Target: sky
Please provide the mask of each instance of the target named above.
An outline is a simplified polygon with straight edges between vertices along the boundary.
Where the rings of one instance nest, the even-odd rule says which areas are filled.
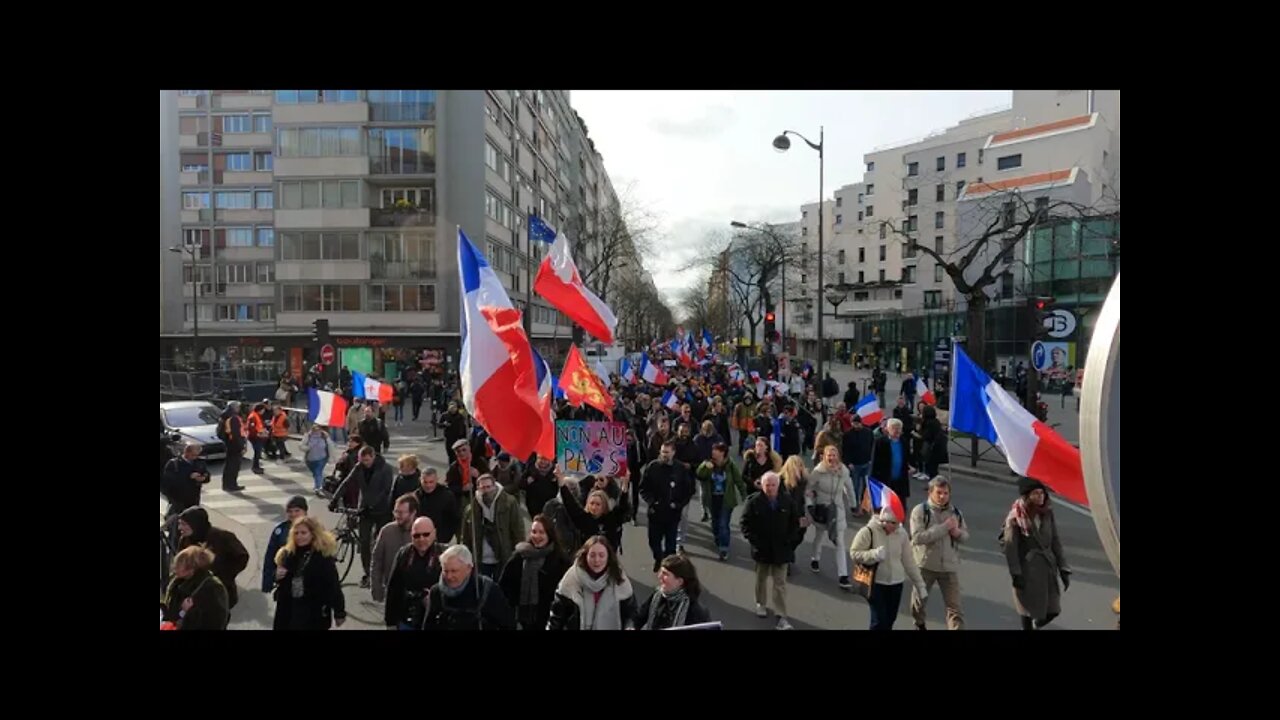
[[[772,139],[783,130],[797,131],[817,143],[820,125],[825,127],[825,195],[829,200],[837,188],[862,180],[864,155],[879,147],[910,142],[980,112],[1010,105],[1013,91],[700,91],[572,90],[571,104],[584,120],[617,192],[655,216],[658,255],[646,262],[656,284],[674,309],[678,291],[701,282],[698,271],[678,272],[704,245],[709,232],[730,232],[729,222],[787,222],[799,220],[801,204],[816,202],[818,194],[818,154],[793,136],[791,149],[783,154],[771,148]]]

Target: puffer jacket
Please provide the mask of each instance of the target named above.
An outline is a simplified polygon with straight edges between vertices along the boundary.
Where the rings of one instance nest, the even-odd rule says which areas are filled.
[[[910,534],[915,562],[922,569],[934,572],[957,573],[960,568],[959,544],[969,541],[968,529],[960,512],[951,504],[939,509],[926,502],[918,505],[912,510],[910,521]],[[960,532],[959,537],[952,538],[945,524],[949,517],[956,517]]]
[[[806,508],[816,505],[821,506],[835,504],[839,507],[838,517],[843,518],[846,512],[851,509],[853,493],[851,476],[847,467],[839,464],[832,470],[821,464],[814,467],[810,472],[804,502]]]
[[[890,585],[901,584],[907,579],[918,589],[923,589],[924,583],[910,548],[910,540],[901,527],[891,535],[887,534],[878,517],[873,517],[866,526],[859,530],[850,546],[849,553],[852,561],[865,565],[877,565],[875,583],[879,585]],[[878,551],[881,547],[887,548],[887,555],[883,561],[879,560]]]

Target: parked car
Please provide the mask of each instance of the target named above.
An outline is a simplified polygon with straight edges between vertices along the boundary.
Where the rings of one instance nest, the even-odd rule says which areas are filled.
[[[211,403],[204,401],[176,401],[160,403],[160,433],[169,435],[172,449],[175,455],[180,454],[182,446],[193,440],[202,444],[201,457],[207,461],[226,459],[226,446],[217,436],[216,430],[221,410]]]

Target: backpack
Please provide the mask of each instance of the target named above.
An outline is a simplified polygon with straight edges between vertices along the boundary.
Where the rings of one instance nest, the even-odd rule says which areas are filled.
[[[932,513],[928,510],[927,502],[923,502],[917,507],[923,509],[924,522],[921,530],[927,530],[931,523],[932,519]],[[961,511],[953,504],[952,509],[956,517],[959,524],[963,525],[963,517]],[[1004,537],[1002,532],[1000,538]]]
[[[215,433],[217,438],[225,444],[230,444],[230,435],[228,426],[230,421],[230,415],[223,417],[217,426],[216,432]]]

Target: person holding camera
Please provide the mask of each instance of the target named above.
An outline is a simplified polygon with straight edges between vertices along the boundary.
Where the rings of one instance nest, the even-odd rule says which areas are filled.
[[[426,612],[425,599],[431,588],[440,580],[442,565],[442,555],[449,546],[437,541],[436,523],[429,517],[423,516],[413,520],[410,544],[400,548],[394,559],[390,576],[387,583],[384,622],[389,629],[406,630],[421,630]]]

